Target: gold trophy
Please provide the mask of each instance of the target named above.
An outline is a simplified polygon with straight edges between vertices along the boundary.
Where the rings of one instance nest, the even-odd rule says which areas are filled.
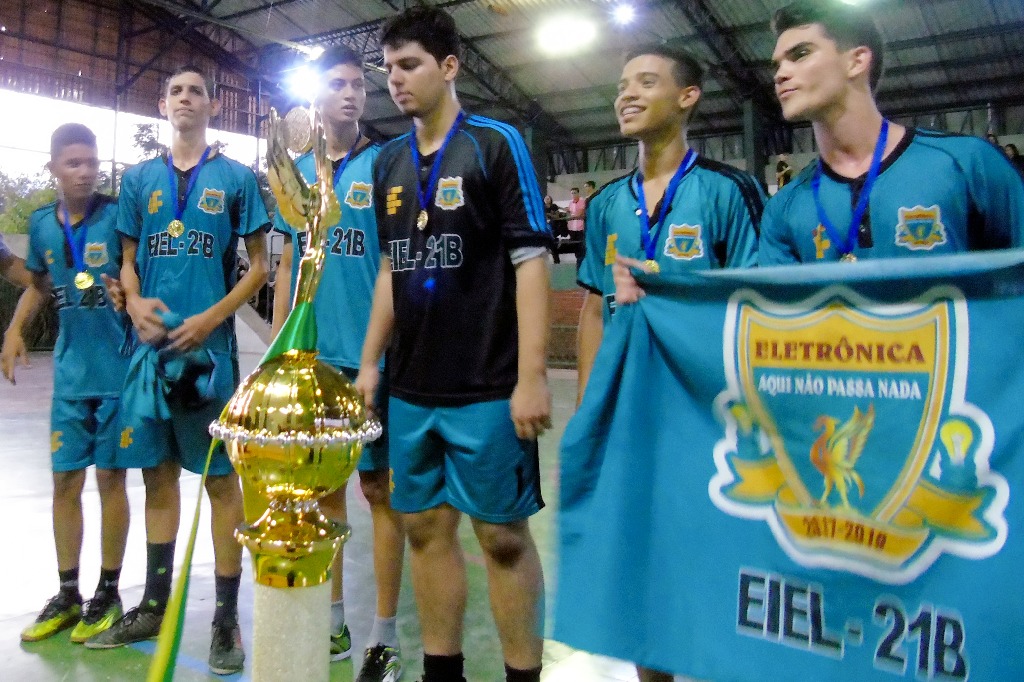
[[[265,498],[266,509],[255,523],[236,530],[236,537],[251,552],[255,581],[253,679],[260,682],[289,679],[328,680],[329,653],[329,571],[333,560],[350,529],[323,516],[316,500],[344,485],[355,469],[364,444],[380,436],[381,424],[368,414],[357,391],[343,374],[316,358],[317,333],[313,302],[323,269],[327,228],[339,222],[340,206],[333,189],[332,169],[320,114],[312,109],[312,142],[317,181],[307,184],[286,150],[286,136],[294,138],[271,109],[267,157],[270,183],[285,222],[299,230],[309,230],[308,246],[301,258],[293,310],[257,369],[244,380],[210,430],[214,437],[223,440],[233,465],[244,482],[245,495]],[[253,499],[246,499],[246,507],[251,510]]]

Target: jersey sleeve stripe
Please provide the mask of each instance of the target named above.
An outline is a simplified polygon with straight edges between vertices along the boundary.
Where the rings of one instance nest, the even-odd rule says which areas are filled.
[[[471,116],[467,121],[472,124],[498,131],[504,136],[512,152],[519,176],[521,193],[524,201],[524,207],[532,228],[536,232],[548,232],[547,224],[545,218],[539,193],[533,193],[528,190],[531,185],[528,181],[533,180],[532,186],[539,187],[531,159],[522,139],[514,128],[505,124],[478,116]]]
[[[482,151],[479,144],[474,136],[462,131],[471,142],[473,144],[479,164],[484,175],[485,180],[489,180],[488,170],[483,157]]]

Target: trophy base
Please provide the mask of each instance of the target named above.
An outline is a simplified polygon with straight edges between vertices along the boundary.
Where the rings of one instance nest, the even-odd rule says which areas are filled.
[[[254,588],[253,634],[251,678],[254,682],[328,682],[330,675],[330,583],[310,587],[294,589],[276,589],[258,584]]]
[[[235,530],[235,538],[249,550],[252,558],[254,577],[257,584],[278,588],[295,588],[324,584],[330,577],[330,569],[336,554],[351,532],[350,526],[327,519],[320,511],[316,501],[288,501],[272,500],[268,508],[254,524]]]

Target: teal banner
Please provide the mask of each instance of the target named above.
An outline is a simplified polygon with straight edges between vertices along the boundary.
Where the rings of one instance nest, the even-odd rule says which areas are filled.
[[[1024,478],[1024,251],[929,258],[715,272],[684,278],[649,277],[641,281],[648,295],[635,305],[621,306],[608,326],[581,409],[568,425],[561,451],[560,560],[554,637],[577,648],[704,680],[1023,680],[1024,658],[1016,653],[1024,630],[1024,595],[1018,575],[1024,563],[1024,511],[1012,492]]]

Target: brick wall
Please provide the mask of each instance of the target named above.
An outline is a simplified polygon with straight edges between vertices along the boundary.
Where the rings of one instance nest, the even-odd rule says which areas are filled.
[[[576,368],[576,348],[578,324],[580,311],[585,297],[585,291],[579,287],[574,289],[552,291],[550,295],[551,315],[551,334],[548,357],[549,367],[568,368]]]

